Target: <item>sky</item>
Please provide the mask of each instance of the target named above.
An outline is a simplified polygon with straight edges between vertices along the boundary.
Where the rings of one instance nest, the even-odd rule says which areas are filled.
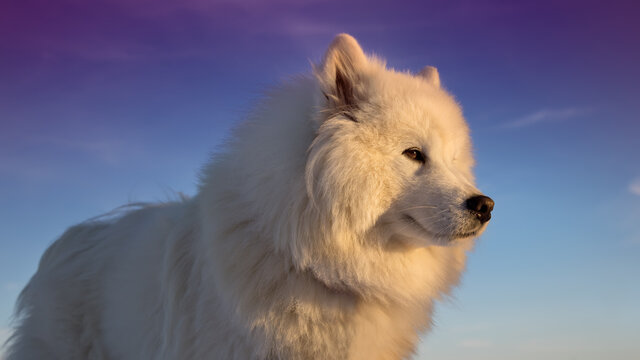
[[[422,340],[415,359],[640,359],[640,155],[640,5],[633,1],[403,1],[115,0],[79,1],[3,0],[0,4],[0,342],[9,335],[9,319],[17,294],[35,271],[40,255],[69,226],[131,201],[163,201],[179,193],[196,194],[197,172],[264,91],[296,74],[309,73],[310,63],[319,61],[334,35],[345,31],[356,37],[366,52],[382,55],[390,67],[417,72],[425,65],[437,66],[443,84],[460,102],[473,133],[478,186],[496,201],[492,221],[470,256],[464,279],[452,298],[437,305],[434,329]]]

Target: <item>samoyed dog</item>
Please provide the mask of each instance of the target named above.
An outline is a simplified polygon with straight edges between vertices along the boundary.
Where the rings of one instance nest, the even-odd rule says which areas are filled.
[[[312,76],[300,78],[272,91],[204,170],[197,196],[178,202],[144,206],[113,219],[88,221],[68,229],[43,255],[37,271],[19,297],[16,329],[9,345],[8,359],[398,359],[411,357],[421,334],[429,328],[433,305],[457,283],[465,263],[465,253],[490,220],[493,202],[473,185],[471,144],[467,125],[455,100],[441,87],[437,69],[428,66],[416,75],[388,69],[380,59],[366,55],[353,37],[343,34],[335,37],[321,64],[314,67]]]

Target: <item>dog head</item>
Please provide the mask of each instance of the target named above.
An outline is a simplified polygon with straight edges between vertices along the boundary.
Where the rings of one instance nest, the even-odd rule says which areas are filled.
[[[361,234],[372,231],[384,233],[386,238],[420,246],[447,245],[479,235],[485,229],[493,208],[493,201],[476,189],[472,172],[473,160],[469,131],[460,107],[449,93],[441,88],[437,69],[427,66],[417,75],[387,69],[384,63],[376,58],[365,55],[356,40],[347,34],[338,35],[329,48],[321,65],[314,70],[323,95],[317,119],[317,135],[310,148],[306,169],[307,192],[313,203],[318,207],[334,231],[341,232],[349,231]]]

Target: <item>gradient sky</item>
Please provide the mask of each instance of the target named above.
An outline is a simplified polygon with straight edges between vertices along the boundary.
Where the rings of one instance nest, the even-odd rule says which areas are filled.
[[[19,291],[34,272],[41,253],[68,226],[131,201],[155,201],[175,197],[175,191],[194,195],[198,170],[263,90],[295,74],[309,72],[309,61],[318,61],[334,35],[345,31],[355,36],[366,51],[382,55],[391,67],[417,71],[425,65],[437,65],[444,86],[460,100],[474,135],[479,187],[496,200],[493,221],[470,257],[468,270],[453,299],[438,306],[435,329],[421,344],[417,359],[640,359],[640,48],[640,5],[633,1],[460,1],[277,1],[135,0],[82,1],[3,0],[0,4],[0,340],[8,335],[10,312]]]

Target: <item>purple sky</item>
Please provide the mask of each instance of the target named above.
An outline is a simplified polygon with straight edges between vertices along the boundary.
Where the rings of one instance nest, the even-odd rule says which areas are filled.
[[[443,83],[462,104],[473,133],[478,162],[477,173],[480,187],[497,201],[494,220],[471,257],[468,272],[455,300],[440,307],[435,331],[423,342],[418,358],[473,359],[627,359],[640,357],[640,308],[640,260],[640,5],[632,1],[404,1],[246,1],[164,0],[58,1],[6,0],[0,4],[0,340],[7,334],[9,312],[19,290],[33,273],[42,251],[68,226],[131,201],[165,200],[174,190],[194,194],[197,171],[264,89],[310,69],[310,61],[318,61],[335,33],[352,33],[366,50],[383,56],[391,67],[416,71],[427,65],[438,66]]]

